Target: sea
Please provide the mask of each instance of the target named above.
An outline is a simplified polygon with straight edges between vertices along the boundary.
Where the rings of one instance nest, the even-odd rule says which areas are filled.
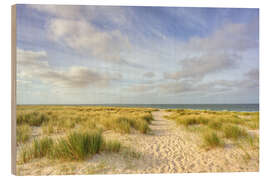
[[[84,104],[79,106],[103,106],[122,107],[140,107],[151,108],[170,109],[185,109],[204,110],[225,111],[229,111],[248,112],[258,112],[259,110],[259,104],[87,104],[89,105]]]
[[[228,111],[247,112],[259,112],[259,104],[16,104],[19,105],[41,105],[68,106],[97,106],[116,107],[134,107],[138,108],[139,107],[146,108],[150,108],[169,109],[184,109],[203,110],[223,111]]]

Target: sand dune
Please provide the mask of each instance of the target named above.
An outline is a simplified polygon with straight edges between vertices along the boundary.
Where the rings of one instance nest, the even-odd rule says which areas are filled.
[[[247,163],[243,161],[244,152],[240,149],[235,147],[231,148],[229,145],[224,148],[218,148],[207,151],[200,147],[201,144],[200,139],[197,135],[186,131],[176,126],[173,121],[167,120],[162,116],[169,112],[162,111],[152,112],[155,119],[151,125],[152,133],[154,135],[135,135],[132,137],[136,142],[134,147],[144,155],[143,163],[140,164],[136,172],[143,173],[170,173],[193,172],[204,172],[237,171],[258,171],[258,154],[255,152],[248,152],[251,153],[255,153],[256,159],[252,159]]]
[[[107,138],[117,138],[125,145],[130,147],[141,154],[141,157],[137,159],[127,158],[121,154],[107,153],[98,154],[84,162],[56,162],[52,163],[47,160],[42,160],[36,161],[23,165],[19,165],[20,174],[32,174],[37,175],[46,174],[94,174],[98,173],[105,174],[142,173],[172,173],[195,172],[219,172],[258,171],[259,167],[259,157],[258,150],[251,150],[248,152],[252,158],[247,161],[244,160],[245,152],[239,147],[228,144],[223,148],[215,148],[208,151],[201,147],[201,139],[196,133],[188,132],[183,128],[177,127],[174,121],[165,119],[164,116],[170,113],[163,110],[153,112],[154,120],[151,125],[152,132],[148,135],[136,133],[127,134],[123,135],[112,131],[105,131],[103,135]],[[35,171],[32,171],[34,166]]]

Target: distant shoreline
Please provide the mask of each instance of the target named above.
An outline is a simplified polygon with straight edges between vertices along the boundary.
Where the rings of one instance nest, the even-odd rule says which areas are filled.
[[[120,107],[147,108],[168,109],[184,109],[201,110],[222,111],[226,111],[247,112],[259,112],[259,104],[19,104],[16,106],[90,106],[115,107]]]

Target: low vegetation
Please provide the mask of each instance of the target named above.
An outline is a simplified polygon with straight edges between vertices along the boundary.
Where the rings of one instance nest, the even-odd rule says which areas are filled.
[[[106,140],[108,141],[104,141],[102,149],[107,152],[119,152],[122,146],[120,142],[117,140]]]
[[[245,138],[249,135],[248,134],[246,130],[235,125],[226,125],[224,129],[223,130],[226,138],[237,139],[241,138]]]
[[[100,152],[117,153],[122,153],[125,157],[128,153],[131,156],[138,156],[137,153],[123,146],[120,141],[114,140],[106,140],[102,135],[104,131],[111,130],[117,133],[129,134],[130,133],[141,133],[145,134],[151,131],[149,125],[153,120],[151,112],[155,110],[151,108],[127,108],[88,106],[17,106],[17,143],[19,143],[20,149],[19,157],[21,163],[26,163],[34,159],[45,158],[66,161],[80,161],[90,157],[95,154]],[[35,132],[35,136],[31,135],[34,130]]]
[[[171,114],[167,118],[175,121],[177,125],[183,126],[188,130],[200,134],[203,140],[204,147],[209,148],[224,147],[225,141],[233,140],[236,144],[243,143],[252,146],[258,146],[257,135],[248,133],[249,130],[259,130],[259,112],[239,112],[217,111],[195,110],[180,109],[178,110],[168,110]]]
[[[65,138],[62,138],[56,141],[54,146],[51,151],[51,156],[54,158],[66,160],[82,160],[86,158],[99,152],[101,148],[101,146],[103,142],[101,133],[98,131],[94,131],[92,132],[86,132],[82,133],[74,132],[70,134]]]
[[[17,106],[17,125],[27,125],[33,127],[42,127],[42,131],[44,135],[49,135],[57,133],[66,132],[70,131],[71,129],[82,128],[112,130],[116,132],[123,133],[131,133],[132,128],[140,133],[148,133],[150,130],[149,125],[153,120],[151,112],[155,110],[151,108],[128,108],[106,107],[99,107],[95,106],[91,107],[87,106]]]
[[[34,139],[31,144],[27,144],[23,146],[20,152],[20,159],[21,163],[26,163],[31,160],[35,158],[41,158],[49,155],[51,152],[53,144],[53,140],[50,138],[47,137],[39,139]]]
[[[47,122],[49,119],[48,115],[43,113],[37,112],[22,113],[20,112],[18,113],[17,114],[17,125],[26,124],[30,125],[31,126],[39,126],[43,124],[41,123]]]
[[[46,137],[38,139],[34,139],[31,144],[27,144],[23,146],[20,154],[21,159],[20,159],[22,163],[26,163],[33,159],[46,157],[50,159],[67,160],[73,160],[78,161],[83,160],[90,157],[95,154],[99,153],[101,151],[108,152],[112,152],[116,153],[119,152],[122,146],[120,142],[116,140],[107,140],[105,141],[100,131],[91,131],[89,132],[72,132],[68,135],[54,140],[52,138]]]
[[[130,147],[121,138],[117,139],[112,136],[106,136],[111,134],[118,136],[125,134],[146,134],[151,133],[150,126],[154,119],[151,113],[157,109],[149,108],[142,108],[83,106],[17,106],[17,127],[16,131],[18,151],[18,163],[24,164],[27,163],[41,162],[47,159],[51,162],[68,163],[79,163],[84,162],[96,154],[101,154],[114,155],[111,153],[116,153],[127,161],[140,158],[141,154]],[[259,146],[259,138],[257,132],[259,128],[259,112],[239,112],[188,110],[167,110],[171,113],[165,118],[175,121],[177,125],[191,133],[197,134],[200,139],[203,147],[208,150],[215,148],[225,148],[228,144],[237,146],[242,148],[244,153],[243,158],[248,162],[252,155],[248,146],[257,151]]]
[[[16,139],[17,143],[24,143],[28,141],[30,139],[32,131],[30,126],[26,124],[22,125],[18,125],[16,128]]]
[[[204,144],[207,148],[211,147],[209,148],[218,147],[222,147],[224,146],[224,142],[218,137],[217,133],[213,132],[209,133],[204,134],[203,138],[204,142]]]

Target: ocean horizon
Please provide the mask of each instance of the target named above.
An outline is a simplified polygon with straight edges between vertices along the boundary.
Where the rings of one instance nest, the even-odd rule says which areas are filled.
[[[224,111],[229,111],[248,112],[258,112],[259,110],[259,104],[17,104],[20,105],[45,105],[64,106],[105,106],[110,107],[108,106],[117,107],[135,107],[150,108],[169,109],[185,109],[204,110]]]

